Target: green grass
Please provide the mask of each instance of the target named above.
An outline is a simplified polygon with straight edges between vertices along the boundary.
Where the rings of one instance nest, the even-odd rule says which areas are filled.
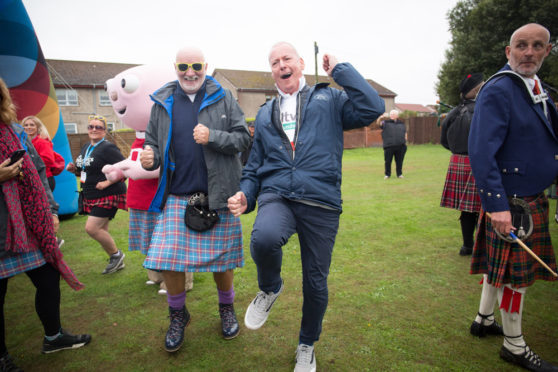
[[[343,212],[333,258],[329,282],[330,300],[320,341],[316,345],[318,370],[326,371],[516,371],[514,367],[500,360],[498,353],[502,340],[498,337],[476,339],[469,335],[469,326],[477,312],[480,295],[479,276],[469,276],[469,258],[458,256],[461,240],[457,211],[438,207],[450,153],[439,145],[409,146],[404,165],[404,179],[383,179],[383,153],[381,148],[345,150],[343,168]],[[247,330],[242,323],[240,336],[227,342],[221,338],[215,286],[211,274],[197,272],[193,289],[186,297],[192,318],[182,349],[171,356],[163,350],[163,340],[168,324],[166,298],[144,284],[148,277],[141,267],[143,257],[139,252],[127,252],[127,213],[119,211],[109,228],[118,245],[126,252],[126,268],[111,276],[100,275],[108,259],[99,245],[84,233],[85,216],[78,216],[62,222],[59,235],[67,241],[63,249],[66,260],[87,288],[75,293],[62,281],[62,323],[70,331],[91,333],[94,341],[85,348],[41,356],[42,328],[34,310],[33,287],[24,274],[10,280],[5,308],[8,348],[20,367],[28,371],[292,371],[301,315],[301,270],[298,240],[294,236],[284,248],[283,274],[285,289],[264,327],[257,331]],[[545,359],[558,364],[558,350],[554,344],[558,327],[558,298],[555,282],[537,282],[526,294],[523,330],[529,345]],[[256,270],[249,253],[250,232],[255,217],[253,213],[242,217],[245,248],[245,267],[235,271],[236,308],[238,317],[242,321],[246,307],[257,291]],[[552,240],[558,241],[558,225],[551,221]]]

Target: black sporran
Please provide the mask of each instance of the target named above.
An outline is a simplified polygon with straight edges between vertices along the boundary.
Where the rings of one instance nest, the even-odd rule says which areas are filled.
[[[533,231],[533,220],[529,204],[522,199],[516,198],[509,198],[510,212],[512,219],[512,225],[516,228],[515,235],[520,239],[526,239],[530,237]],[[496,234],[502,239],[509,242],[515,242],[510,236],[504,236],[495,229]]]
[[[208,199],[206,194],[199,192],[189,196],[184,218],[186,226],[191,229],[200,232],[206,231],[212,228],[219,221],[219,217],[216,211],[209,209]]]

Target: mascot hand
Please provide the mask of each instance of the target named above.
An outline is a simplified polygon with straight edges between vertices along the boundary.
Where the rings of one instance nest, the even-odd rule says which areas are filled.
[[[159,177],[159,170],[148,171],[143,168],[142,167],[139,161],[133,161],[129,158],[117,163],[111,165],[119,171],[123,176],[121,177],[129,178],[133,180],[148,179],[153,179]],[[102,168],[104,173],[106,174],[105,170],[106,166]],[[108,174],[106,178],[110,180]],[[116,178],[117,181],[121,178]]]
[[[107,179],[108,180],[112,182],[115,182],[125,178],[123,172],[118,166],[119,162],[115,164],[111,164],[105,165],[102,169],[102,171]]]

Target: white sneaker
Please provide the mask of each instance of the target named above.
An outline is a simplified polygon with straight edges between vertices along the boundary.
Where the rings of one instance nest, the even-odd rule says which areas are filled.
[[[385,174],[384,179],[388,179],[391,177],[386,175]]]
[[[316,372],[316,361],[314,353],[314,347],[304,344],[299,344],[296,351],[296,363],[295,367],[294,372]]]
[[[153,285],[157,284],[155,282],[151,280],[148,280],[144,283],[147,285]]]
[[[268,317],[270,311],[274,303],[279,296],[283,289],[283,281],[279,290],[276,294],[272,292],[266,293],[261,290],[247,308],[244,321],[247,328],[252,330],[256,330],[260,328],[266,321]]]
[[[158,292],[159,295],[165,295],[167,294],[167,290],[163,289],[159,289]]]

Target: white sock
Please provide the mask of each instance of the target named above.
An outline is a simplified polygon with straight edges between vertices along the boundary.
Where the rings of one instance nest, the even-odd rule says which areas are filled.
[[[483,274],[483,284],[481,296],[478,313],[489,317],[484,317],[484,318],[477,314],[477,315],[474,321],[483,325],[491,325],[494,321],[494,308],[496,304],[498,291],[496,287],[492,285],[487,282],[487,274]]]
[[[502,324],[504,332],[504,340],[503,345],[511,352],[515,354],[521,354],[525,352],[526,344],[523,337],[521,329],[521,324],[524,299],[526,291],[526,287],[520,288],[513,288],[508,283],[503,287],[498,289],[498,299],[501,306],[505,288],[508,288],[514,292],[512,296],[521,295],[521,299],[518,313],[509,313],[510,309],[500,309],[502,320]]]

